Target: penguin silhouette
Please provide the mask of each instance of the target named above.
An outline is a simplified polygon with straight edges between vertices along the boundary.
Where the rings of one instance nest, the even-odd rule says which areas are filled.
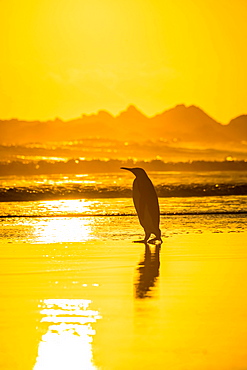
[[[146,243],[149,240],[149,242],[155,242],[157,239],[162,244],[161,233],[159,226],[160,220],[160,213],[158,199],[156,192],[152,183],[150,179],[146,173],[142,168],[131,168],[121,167],[121,169],[127,170],[133,173],[136,177],[133,183],[133,199],[134,205],[138,215],[139,221],[145,232],[145,236],[144,240],[138,241]],[[156,237],[150,240],[149,239],[152,233]]]

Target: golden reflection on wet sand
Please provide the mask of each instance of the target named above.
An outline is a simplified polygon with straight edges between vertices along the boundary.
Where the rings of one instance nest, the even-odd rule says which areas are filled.
[[[62,369],[63,364],[67,364],[67,369],[76,370],[81,363],[81,368],[118,370],[131,369],[220,370],[245,369],[247,361],[246,343],[247,339],[246,309],[247,271],[246,233],[215,234],[207,232],[201,234],[180,235],[166,238],[160,250],[128,241],[98,240],[88,240],[84,243],[9,244],[0,245],[1,257],[1,306],[0,325],[2,333],[0,340],[0,368],[5,370]]]
[[[90,300],[76,299],[46,299],[41,302],[41,310],[40,312],[42,316],[41,323],[46,326],[46,333],[42,335],[42,338],[39,344],[38,351],[38,356],[33,370],[52,370],[57,369],[61,370],[74,369],[88,369],[88,370],[97,368],[93,365],[92,346],[92,338],[95,332],[92,328],[91,323],[95,323],[100,317],[98,312],[88,309],[91,302]]]
[[[36,243],[56,243],[77,242],[79,241],[84,242],[93,238],[92,231],[92,218],[89,223],[88,218],[76,217],[66,217],[62,218],[46,218],[45,222],[39,223],[35,226],[33,234]],[[93,202],[85,200],[59,200],[57,201],[50,201],[40,202],[39,207],[43,207],[48,212],[57,212],[58,209],[61,214],[77,214],[89,212]]]
[[[39,243],[62,243],[77,242],[79,241],[84,242],[94,238],[91,231],[92,225],[92,218],[89,223],[88,218],[79,218],[74,217],[70,218],[63,218],[65,219],[57,218],[48,218],[43,222],[36,225],[35,226],[33,235],[36,242]]]

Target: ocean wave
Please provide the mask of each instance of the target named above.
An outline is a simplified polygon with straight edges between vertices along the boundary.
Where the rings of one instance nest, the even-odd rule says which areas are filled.
[[[61,213],[53,214],[45,213],[43,214],[23,214],[13,215],[9,214],[5,215],[0,215],[0,219],[17,218],[70,218],[93,217],[136,217],[136,213],[80,213]],[[234,215],[236,216],[247,215],[247,210],[240,210],[238,211],[202,211],[194,212],[196,211],[188,212],[161,212],[161,216],[205,216],[229,216]]]
[[[91,199],[114,198],[132,198],[132,190],[126,187],[112,186],[84,186],[72,185],[70,186],[42,186],[20,187],[9,187],[0,189],[0,202],[29,201],[51,200],[70,199]],[[198,197],[217,196],[240,195],[247,195],[247,184],[194,184],[186,185],[158,185],[156,189],[158,196],[162,198],[177,197]]]

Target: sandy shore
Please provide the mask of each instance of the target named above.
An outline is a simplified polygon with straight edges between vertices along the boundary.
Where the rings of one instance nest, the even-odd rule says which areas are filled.
[[[143,369],[214,370],[247,369],[247,297],[247,252],[246,247],[247,233],[217,233],[205,232],[201,234],[177,235],[165,239],[161,249],[155,247],[147,248],[141,244],[134,244],[131,240],[121,241],[88,241],[84,243],[62,243],[40,244],[17,243],[0,245],[1,263],[0,369],[40,370],[69,369]]]

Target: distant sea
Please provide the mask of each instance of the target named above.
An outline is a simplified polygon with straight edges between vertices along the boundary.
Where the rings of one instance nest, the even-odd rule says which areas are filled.
[[[20,176],[4,176],[0,177],[0,202],[7,202],[36,201],[47,200],[76,199],[97,199],[120,198],[129,198],[133,195],[131,189],[134,176],[123,170],[119,170],[119,172],[113,173],[71,174],[60,174]],[[243,196],[247,195],[247,171],[228,171],[178,172],[172,171],[170,172],[148,172],[156,188],[157,193],[160,198],[166,198],[177,197],[181,198],[200,197],[216,197]],[[111,213],[122,213],[122,209],[118,211],[111,211]],[[169,212],[175,213],[178,211],[170,209]]]

